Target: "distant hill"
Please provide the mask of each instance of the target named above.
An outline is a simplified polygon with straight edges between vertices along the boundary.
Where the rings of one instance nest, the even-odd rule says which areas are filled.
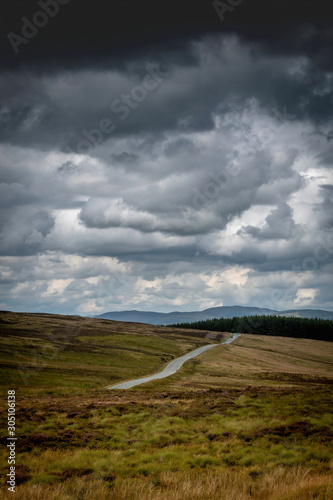
[[[283,316],[292,316],[306,318],[318,318],[322,319],[333,320],[333,312],[324,310],[301,309],[300,310],[295,309],[293,310],[280,311],[278,315]]]
[[[168,325],[172,324],[198,321],[207,319],[241,317],[245,316],[262,315],[295,316],[305,318],[317,318],[333,320],[333,312],[321,310],[301,309],[279,311],[265,308],[236,306],[223,306],[206,309],[202,311],[182,312],[176,311],[168,313],[161,313],[150,311],[139,311],[135,310],[111,312],[107,312],[95,317],[112,320],[144,323],[156,325]]]

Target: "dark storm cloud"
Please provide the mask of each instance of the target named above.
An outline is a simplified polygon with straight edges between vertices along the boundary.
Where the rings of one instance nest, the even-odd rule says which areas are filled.
[[[309,60],[300,58],[260,55],[233,38],[220,37],[191,44],[191,51],[197,54],[197,64],[177,66],[171,59],[167,73],[159,67],[159,60],[154,60],[155,78],[149,74],[147,58],[137,62],[144,76],[138,74],[137,68],[129,75],[125,72],[111,71],[63,71],[55,76],[29,74],[23,91],[18,86],[13,93],[4,94],[0,104],[0,138],[2,142],[48,148],[59,147],[66,151],[84,152],[93,151],[96,146],[115,137],[137,134],[138,129],[142,133],[162,133],[169,130],[190,131],[203,131],[214,129],[213,114],[219,112],[226,112],[236,107],[241,108],[246,98],[256,98],[262,107],[271,113],[275,113],[277,121],[282,122],[291,118],[301,120],[309,119],[316,124],[333,126],[330,114],[332,103],[332,79],[330,75],[314,68]],[[2,87],[11,87],[12,74],[5,74],[0,78]],[[145,86],[145,77],[150,78],[149,87]],[[18,80],[28,76],[17,74]]]
[[[3,0],[2,5],[1,22],[2,40],[2,65],[7,68],[26,64],[39,68],[56,68],[60,66],[75,67],[106,67],[111,64],[115,67],[125,67],[128,60],[135,61],[142,58],[143,54],[157,54],[170,60],[184,57],[184,48],[188,39],[196,38],[209,33],[238,33],[246,42],[257,41],[269,51],[287,54],[293,53],[298,54],[305,52],[322,66],[332,63],[329,50],[332,40],[332,33],[328,23],[332,16],[331,1],[319,0],[315,3],[309,0],[281,0],[277,2],[269,1],[245,0],[225,15],[222,23],[211,1],[203,0],[192,2],[180,0],[165,3],[152,0],[145,0],[138,2],[134,0],[106,1],[102,2],[74,0],[62,1],[54,18],[49,18],[46,26],[37,30],[38,32],[27,44],[23,44],[16,56],[7,36],[10,31],[20,35],[23,24],[21,19],[23,15],[31,22],[36,12],[41,10],[42,1],[28,0],[21,2],[14,0]],[[313,26],[319,27],[320,31],[314,30]],[[186,54],[188,62],[191,55]]]
[[[6,11],[3,16],[2,61],[7,70],[3,72],[0,84],[1,93],[0,140],[49,148],[57,147],[77,149],[78,144],[86,139],[86,133],[97,128],[103,118],[113,119],[116,125],[114,135],[136,134],[139,126],[142,132],[161,132],[173,129],[208,130],[213,128],[212,116],[218,104],[226,106],[232,97],[242,103],[246,96],[255,97],[269,110],[276,108],[280,113],[284,107],[289,114],[318,123],[326,123],[332,102],[332,81],[325,76],[332,63],[331,52],[333,32],[329,12],[329,2],[267,2],[245,1],[231,12],[221,24],[212,3],[205,0],[194,3],[181,1],[162,4],[163,16],[157,2],[78,2],[72,0],[61,7],[58,14],[15,56],[6,37],[11,25],[21,28],[20,13],[30,19],[40,6],[35,2],[6,2]],[[152,94],[123,121],[119,120],[120,114],[110,110],[111,103],[142,83],[148,61],[171,70],[171,82],[156,90],[157,97]],[[217,36],[226,37],[237,36],[248,49],[242,53],[221,54],[221,44],[215,42]],[[192,42],[209,37],[210,41],[201,55]]]

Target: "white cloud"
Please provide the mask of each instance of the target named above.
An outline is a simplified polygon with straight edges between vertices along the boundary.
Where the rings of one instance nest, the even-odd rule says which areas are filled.
[[[312,304],[315,298],[318,291],[317,289],[311,288],[305,288],[301,289],[298,289],[296,295],[294,302],[295,305],[303,307],[308,306]]]

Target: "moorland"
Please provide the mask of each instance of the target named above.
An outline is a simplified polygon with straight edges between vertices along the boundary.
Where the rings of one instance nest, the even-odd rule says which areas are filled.
[[[1,312],[0,317],[1,382],[2,402],[1,442],[5,445],[7,436],[6,394],[9,389],[16,390],[16,420],[17,450],[16,463],[17,499],[29,500],[116,499],[165,500],[326,499],[333,498],[332,475],[332,384],[333,378],[332,365],[333,343],[319,340],[244,334],[232,344],[218,346],[189,361],[175,375],[126,390],[109,390],[105,388],[118,382],[151,374],[163,368],[169,361],[203,345],[222,342],[229,336],[228,332],[209,333],[203,330],[183,329],[69,316]],[[6,446],[1,448],[1,493],[4,498],[12,498],[5,485],[8,468]]]

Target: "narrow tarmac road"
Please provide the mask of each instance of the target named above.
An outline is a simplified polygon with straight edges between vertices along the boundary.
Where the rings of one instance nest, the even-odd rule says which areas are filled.
[[[191,352],[170,362],[162,372],[146,377],[125,382],[112,386],[108,387],[108,389],[127,389],[150,381],[167,377],[177,372],[184,363],[188,360],[193,358],[197,356],[203,352],[213,347],[226,344],[229,344],[238,338],[241,334],[233,334],[233,337],[231,337],[224,342],[217,344],[211,344],[198,348]]]

